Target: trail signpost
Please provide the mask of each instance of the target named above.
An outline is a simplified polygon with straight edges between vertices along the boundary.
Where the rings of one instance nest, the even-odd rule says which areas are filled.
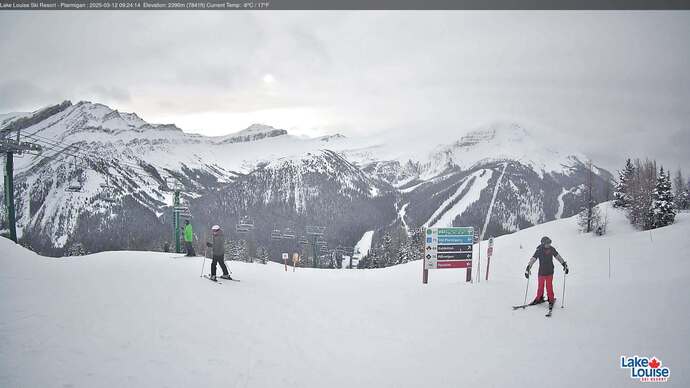
[[[487,251],[487,260],[486,277],[487,282],[488,280],[489,274],[490,260],[493,252],[493,248],[494,240],[492,236],[489,240],[489,245]]]
[[[424,254],[423,283],[428,283],[428,269],[464,268],[467,268],[467,281],[471,280],[472,261],[473,255],[474,227],[451,227],[449,228],[427,228],[425,232]]]
[[[286,272],[288,271],[287,266],[287,261],[289,256],[288,253],[282,253],[282,258],[284,262],[285,266],[285,270]]]

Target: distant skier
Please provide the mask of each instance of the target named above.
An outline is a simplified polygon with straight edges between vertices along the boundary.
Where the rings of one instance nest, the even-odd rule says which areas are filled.
[[[216,264],[219,264],[223,273],[221,278],[231,280],[228,270],[224,261],[225,241],[223,232],[218,224],[212,227],[212,242],[208,242],[206,243],[208,247],[212,247],[212,253],[211,274],[210,279],[216,282]]]
[[[544,292],[544,287],[546,287],[548,300],[550,310],[555,302],[555,298],[553,290],[553,279],[554,269],[553,260],[554,256],[560,262],[566,275],[570,272],[567,263],[559,254],[555,248],[551,244],[551,239],[545,236],[541,238],[541,243],[537,248],[534,254],[531,258],[526,268],[525,277],[529,278],[531,271],[531,266],[539,259],[538,286],[536,298],[529,305],[536,305],[544,302],[543,296]]]
[[[184,239],[186,252],[186,256],[196,256],[193,246],[193,229],[191,224],[189,220],[185,220],[185,225],[183,229],[184,233]]]

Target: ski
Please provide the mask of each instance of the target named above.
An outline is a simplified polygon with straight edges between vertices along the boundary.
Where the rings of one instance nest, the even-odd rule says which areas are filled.
[[[546,313],[545,317],[551,317],[552,315],[552,310],[549,310],[547,314]]]
[[[531,304],[531,303],[529,304],[522,305],[512,306],[513,310],[521,309],[525,309],[527,307],[539,305],[542,303],[535,304]]]
[[[209,275],[203,275],[203,277],[210,281],[214,282],[218,284],[222,284],[222,282],[220,281],[211,279]]]

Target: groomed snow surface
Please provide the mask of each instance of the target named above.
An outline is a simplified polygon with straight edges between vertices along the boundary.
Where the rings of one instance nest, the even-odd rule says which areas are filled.
[[[609,208],[609,234],[601,238],[577,233],[575,218],[557,220],[496,239],[489,282],[464,283],[465,270],[431,270],[429,285],[421,285],[421,261],[380,270],[299,270],[286,272],[282,265],[227,263],[241,282],[227,282],[219,286],[199,277],[201,258],[171,258],[171,254],[121,251],[64,259],[43,258],[0,238],[0,387],[570,387],[614,387],[639,386],[619,364],[621,355],[657,356],[672,372],[667,386],[690,387],[688,344],[690,309],[687,287],[690,282],[690,214],[680,214],[675,225],[650,232],[633,231],[618,212]],[[559,300],[552,318],[546,318],[544,305],[512,312],[511,305],[522,303],[525,291],[524,266],[542,235],[549,235],[571,266],[566,292],[566,307],[561,309],[563,273],[556,269],[555,286]],[[611,280],[608,274],[609,247],[613,256]],[[529,298],[534,297],[535,276],[530,281]]]

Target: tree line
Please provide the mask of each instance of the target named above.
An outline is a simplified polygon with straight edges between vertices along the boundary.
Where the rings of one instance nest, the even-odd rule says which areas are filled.
[[[665,170],[662,166],[658,169],[656,161],[645,160],[643,163],[639,158],[634,161],[627,159],[624,168],[618,172],[619,177],[615,187],[613,206],[624,210],[631,224],[642,230],[647,230],[665,226],[673,223],[678,210],[687,210],[690,206],[690,180],[685,180],[680,169],[676,172],[673,181],[669,170]]]

